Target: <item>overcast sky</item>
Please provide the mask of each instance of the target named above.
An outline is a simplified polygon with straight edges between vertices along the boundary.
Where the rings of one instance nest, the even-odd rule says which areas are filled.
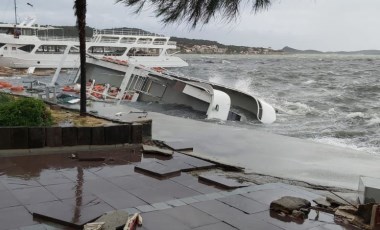
[[[334,51],[343,50],[347,51],[367,49],[380,49],[380,0],[276,0],[268,10],[253,15],[249,4],[243,4],[239,18],[235,21],[228,24],[223,23],[219,17],[209,24],[191,30],[186,24],[164,25],[154,15],[150,9],[146,9],[139,15],[132,14],[132,10],[120,4],[115,4],[113,0],[87,0],[88,4],[87,22],[89,26],[100,28],[125,27],[135,27],[157,33],[173,36],[214,40],[224,44],[267,47],[278,49],[288,46],[299,49],[316,49],[324,51]],[[75,25],[75,19],[72,7],[74,0],[59,1],[55,0],[18,0],[18,15],[20,19],[30,16],[37,16],[39,24],[64,25]],[[13,0],[1,0],[0,13],[0,21],[14,22]],[[27,5],[28,2],[32,4],[33,8]]]

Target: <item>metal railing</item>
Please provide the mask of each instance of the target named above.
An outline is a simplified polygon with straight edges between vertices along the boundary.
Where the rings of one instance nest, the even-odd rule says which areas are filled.
[[[107,29],[99,30],[95,29],[94,28],[93,33],[94,36],[99,35],[124,35],[143,36],[149,36],[162,37],[166,37],[163,35],[152,33],[147,32],[139,30],[129,29]]]
[[[39,39],[43,41],[68,41],[79,42],[79,38],[75,37],[69,37],[53,36],[38,36]],[[93,41],[92,38],[86,38],[86,42],[89,42]]]

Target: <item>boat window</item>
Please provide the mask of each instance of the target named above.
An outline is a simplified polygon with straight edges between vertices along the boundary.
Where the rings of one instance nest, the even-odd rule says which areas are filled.
[[[18,49],[26,52],[30,52],[28,53],[32,52],[33,48],[34,50],[35,45],[33,45],[29,44],[31,45],[26,45],[18,48]]]
[[[161,54],[162,50],[163,49],[155,48],[142,48],[134,47],[128,50],[127,56],[159,56]]]
[[[97,54],[101,55],[112,56],[121,56],[125,53],[126,49],[126,47],[116,47],[98,46],[91,46],[93,47],[89,47],[88,51],[89,53],[97,55]]]
[[[123,43],[132,44],[136,42],[136,38],[132,37],[123,37],[120,41],[120,43]]]
[[[119,37],[112,37],[102,36],[100,42],[107,43],[117,43],[119,39]]]
[[[67,46],[63,45],[42,45],[37,49],[36,54],[63,54]]]
[[[79,54],[80,50],[79,52],[79,47],[77,46],[72,46],[69,51],[69,54]]]
[[[154,40],[153,44],[156,45],[165,45],[167,41],[167,39],[158,38]]]
[[[13,49],[15,52],[16,48],[17,47],[12,47],[12,51]]]
[[[4,43],[0,43],[0,48],[4,46],[6,44]]]
[[[150,44],[152,41],[152,39],[150,38],[139,38],[137,42],[139,44]]]
[[[8,48],[9,47],[4,47],[4,50],[7,50]]]

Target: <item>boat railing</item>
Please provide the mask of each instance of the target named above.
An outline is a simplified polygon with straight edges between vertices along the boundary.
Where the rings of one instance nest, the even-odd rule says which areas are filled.
[[[39,39],[43,41],[66,41],[79,42],[79,38],[75,37],[70,37],[54,36],[38,36]],[[86,38],[86,42],[91,42],[92,40],[92,38]]]
[[[139,30],[133,29],[128,29],[125,28],[121,29],[105,29],[101,30],[95,29],[93,30],[93,34],[94,36],[99,35],[124,35],[141,36],[149,36],[162,37],[166,37],[163,35],[157,34]]]

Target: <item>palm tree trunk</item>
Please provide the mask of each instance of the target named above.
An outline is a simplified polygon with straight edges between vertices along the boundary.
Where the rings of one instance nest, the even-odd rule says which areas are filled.
[[[86,63],[86,39],[85,35],[86,19],[86,0],[75,0],[74,6],[75,14],[77,17],[77,25],[79,33],[80,53],[80,67],[81,75],[80,80],[81,78],[80,84],[81,82],[80,95],[80,115],[82,116],[86,116],[86,67],[85,69]]]

